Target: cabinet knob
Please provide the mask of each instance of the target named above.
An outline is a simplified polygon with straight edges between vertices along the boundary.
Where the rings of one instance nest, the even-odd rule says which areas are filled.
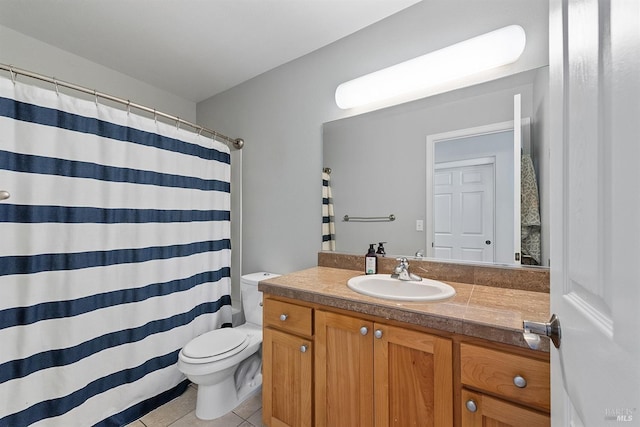
[[[379,330],[375,330],[374,334],[375,338],[379,339],[382,338],[383,333],[382,330],[378,329]]]
[[[368,328],[365,326],[364,326],[360,328],[360,331],[361,335],[366,336],[368,333]]]
[[[478,410],[477,405],[475,401],[471,399],[469,399],[466,403],[465,405],[468,411],[474,413]]]
[[[524,388],[527,386],[527,382],[525,378],[519,375],[518,375],[513,378],[513,382],[516,387],[520,388]]]
[[[302,345],[300,348],[300,352],[302,353],[306,353],[308,349],[308,346],[306,345]]]
[[[279,318],[280,320],[284,322],[285,321],[287,320],[288,316],[287,314],[281,314]]]

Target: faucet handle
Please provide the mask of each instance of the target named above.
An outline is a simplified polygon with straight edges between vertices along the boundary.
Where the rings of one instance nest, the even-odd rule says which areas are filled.
[[[399,257],[401,258],[396,258],[397,261],[399,261],[401,266],[408,267],[408,261],[406,257]]]

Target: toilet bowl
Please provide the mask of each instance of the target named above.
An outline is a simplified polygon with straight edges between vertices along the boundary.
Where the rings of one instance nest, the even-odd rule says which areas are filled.
[[[261,390],[262,380],[261,368],[262,320],[262,293],[257,290],[258,281],[277,276],[271,273],[260,272],[242,276],[241,281],[241,300],[246,322],[236,327],[213,330],[194,338],[181,349],[178,359],[178,369],[192,382],[198,385],[196,408],[196,417],[206,420],[221,417],[232,410],[241,403]]]

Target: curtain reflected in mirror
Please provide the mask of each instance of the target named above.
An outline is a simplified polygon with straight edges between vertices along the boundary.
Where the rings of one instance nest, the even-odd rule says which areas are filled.
[[[322,174],[322,251],[336,251],[335,238],[335,221],[332,194],[330,180],[331,168],[324,167]]]

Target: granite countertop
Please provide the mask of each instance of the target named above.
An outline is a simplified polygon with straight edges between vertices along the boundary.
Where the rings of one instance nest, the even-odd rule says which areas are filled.
[[[522,320],[545,322],[549,320],[549,297],[548,293],[467,284],[447,281],[456,291],[456,295],[449,299],[437,302],[416,302],[392,301],[363,295],[349,289],[346,284],[351,277],[363,274],[359,271],[319,266],[277,277],[264,280],[259,283],[259,289],[265,293],[352,311],[440,330],[517,346],[528,348],[522,334]],[[549,352],[548,340],[543,338],[540,351]]]

